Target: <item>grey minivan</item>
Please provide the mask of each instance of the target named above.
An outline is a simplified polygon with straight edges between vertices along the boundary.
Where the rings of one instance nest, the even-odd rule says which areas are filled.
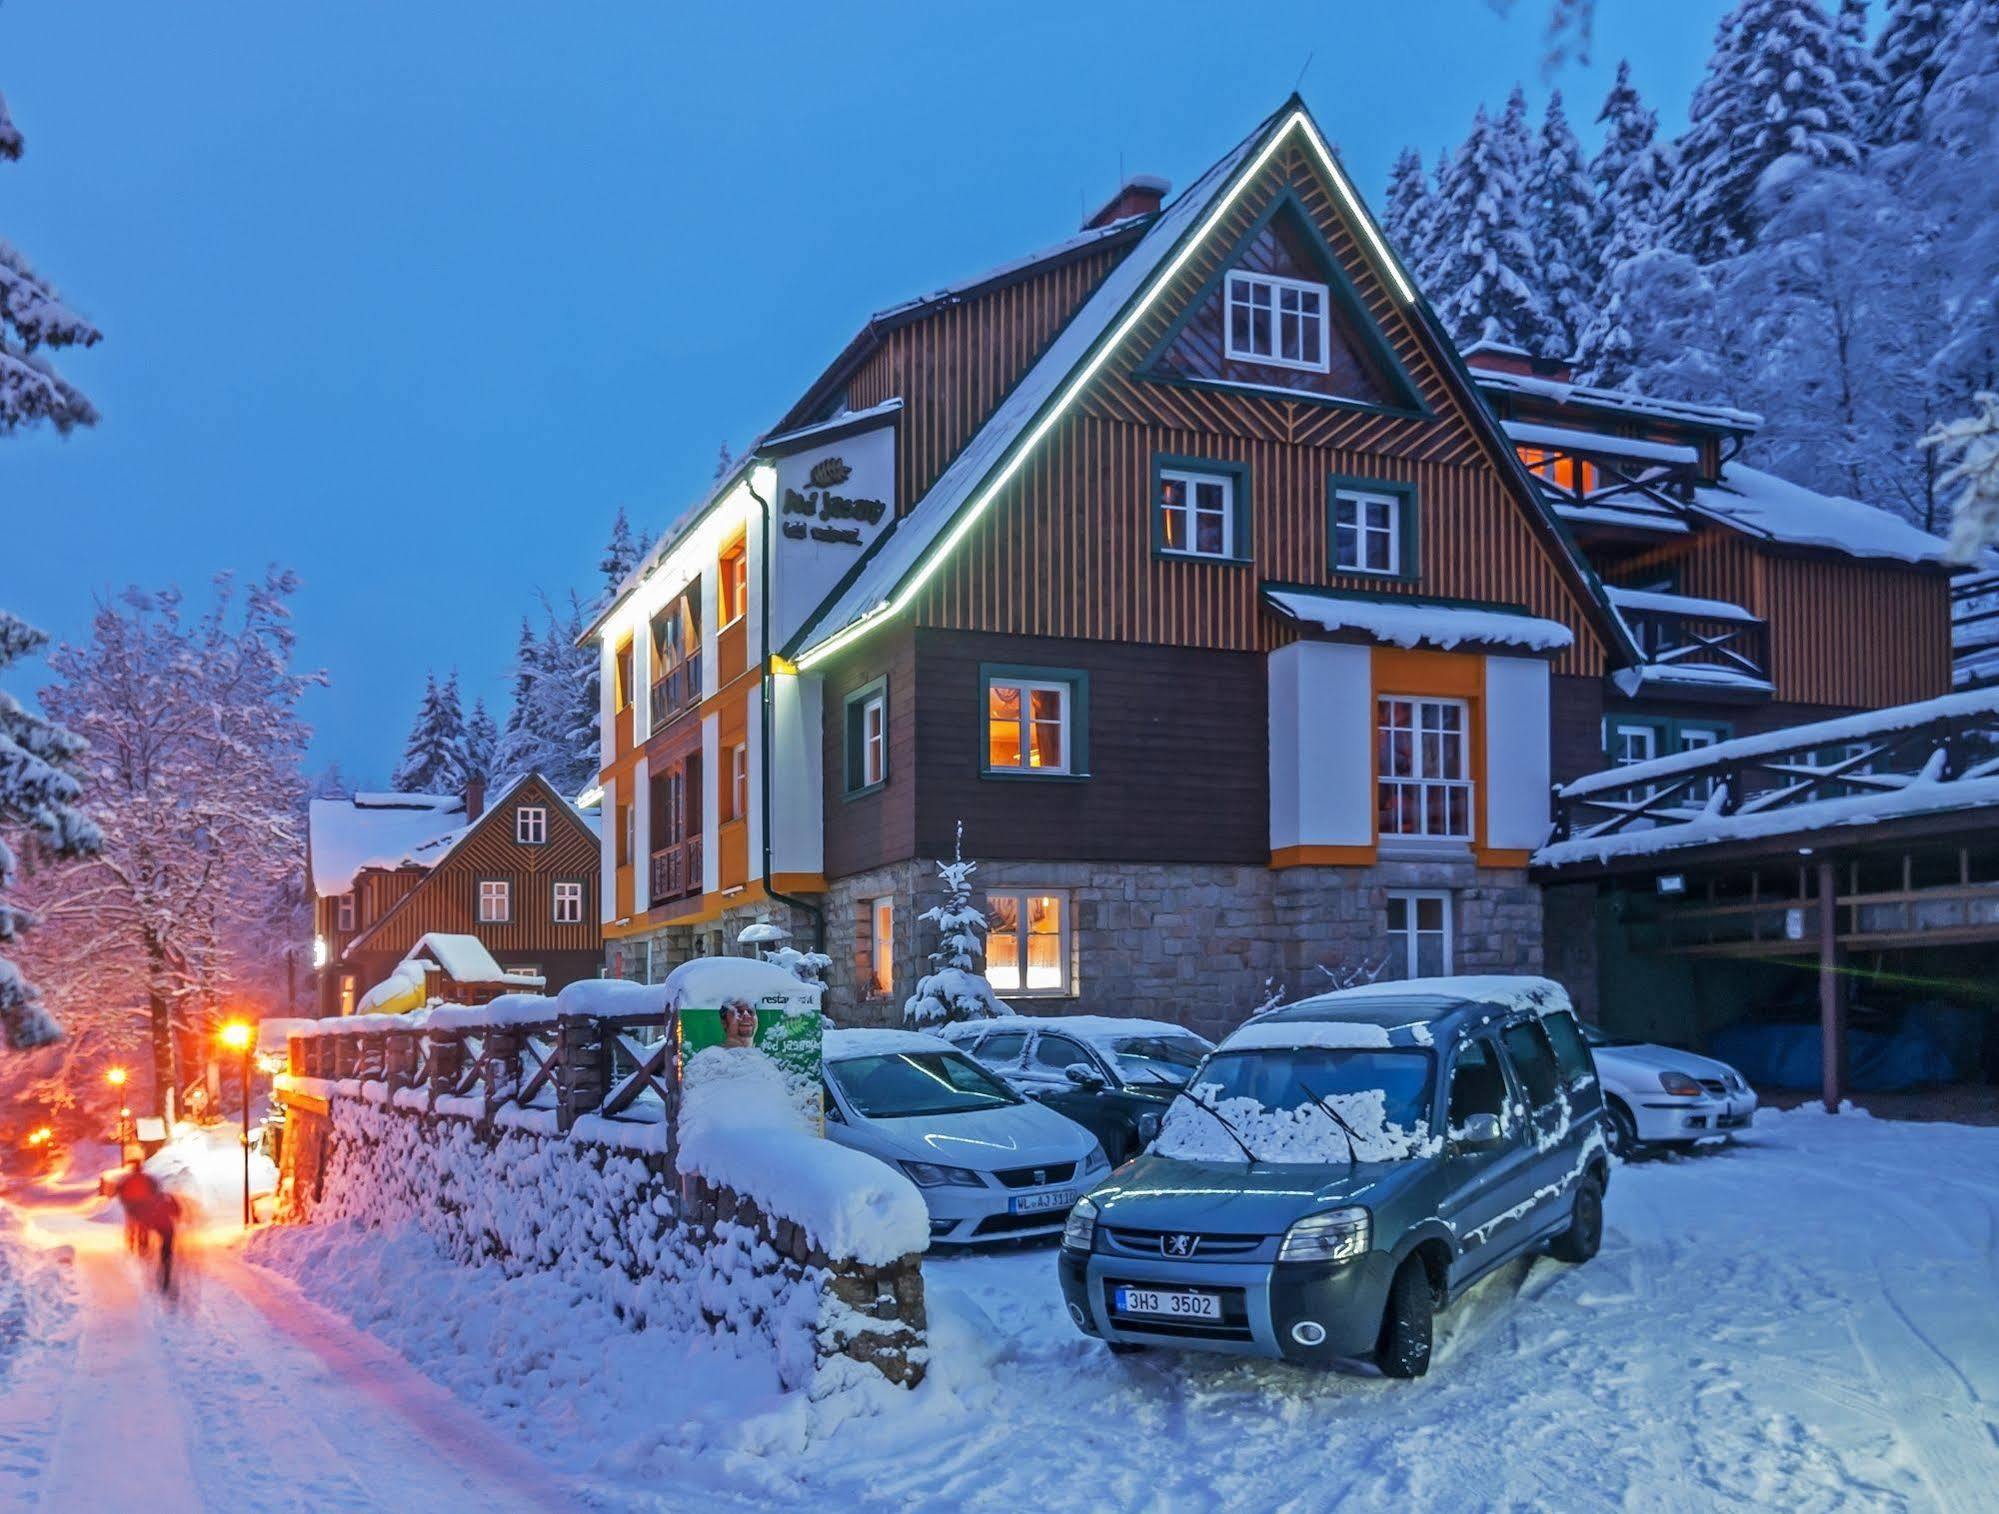
[[[1076,1325],[1122,1351],[1157,1345],[1275,1357],[1314,1364],[1371,1356],[1387,1376],[1418,1377],[1429,1367],[1433,1313],[1503,1262],[1542,1245],[1560,1260],[1586,1262],[1599,1248],[1609,1172],[1600,1092],[1590,1052],[1562,988],[1541,977],[1419,979],[1330,993],[1261,1015],[1221,1042],[1173,1105],[1153,1146],[1080,1200],[1070,1215],[1058,1261],[1065,1302]]]

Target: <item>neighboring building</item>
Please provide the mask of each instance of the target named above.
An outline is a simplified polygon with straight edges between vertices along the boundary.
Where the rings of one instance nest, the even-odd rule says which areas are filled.
[[[390,978],[404,961],[424,955],[450,972],[450,964],[420,946],[471,937],[501,971],[503,988],[542,979],[548,992],[601,971],[598,837],[588,818],[539,776],[517,779],[489,806],[476,782],[463,796],[371,792],[312,801],[309,816],[309,860],[319,972],[319,1015],[352,1014],[369,992]],[[445,995],[465,1003],[478,1000],[461,989]]]
[[[479,1006],[507,993],[545,995],[548,981],[541,975],[503,969],[484,943],[473,935],[432,933],[424,935],[389,973],[359,998],[355,1013],[402,1013],[436,1003]]]
[[[986,970],[1001,996],[1029,1005],[1157,1015],[1217,1029],[1281,986],[1309,990],[1323,964],[1412,973],[1541,968],[1543,903],[1525,868],[1548,834],[1550,782],[1601,762],[1613,706],[1671,723],[1685,709],[1834,708],[1914,696],[1806,672],[1809,598],[1872,616],[1874,581],[1829,552],[1820,578],[1721,592],[1689,569],[1677,593],[1722,599],[1771,624],[1778,663],[1704,679],[1651,628],[1644,600],[1613,601],[1596,574],[1645,592],[1640,528],[1616,521],[1586,537],[1547,478],[1554,439],[1504,428],[1434,316],[1394,261],[1303,106],[1293,99],[1168,205],[1160,181],[1136,178],[1067,242],[875,316],[766,437],[640,566],[592,631],[603,655],[604,933],[612,972],[656,978],[689,955],[730,949],[739,926],[765,911],[832,956],[831,1010],[844,1019],[891,1019],[913,986],[934,933],[921,922],[960,824],[991,919]],[[1754,418],[1681,406],[1702,442],[1661,442],[1639,461],[1719,469]],[[1591,412],[1597,457],[1632,460],[1656,418]],[[1894,562],[1909,639],[1944,581],[1932,565]],[[1749,477],[1733,464],[1662,539],[1705,539],[1716,493]],[[1586,430],[1581,408],[1530,410],[1508,417],[1560,433]],[[1931,676],[1929,652],[1886,658],[1909,685]]]

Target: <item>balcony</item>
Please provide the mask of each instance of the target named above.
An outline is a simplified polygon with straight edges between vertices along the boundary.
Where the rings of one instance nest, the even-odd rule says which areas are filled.
[[[650,689],[650,731],[657,732],[669,721],[699,704],[701,697],[701,658],[698,651],[687,656],[653,683]]]
[[[1766,697],[1773,691],[1769,675],[1768,628],[1763,620],[1735,604],[1669,593],[1607,586],[1606,592],[1645,660],[1642,666],[1615,674],[1619,686],[1629,697],[1653,689],[1703,693],[1711,696]]]
[[[652,907],[700,894],[702,890],[702,838],[697,834],[680,842],[652,852],[649,902]]]

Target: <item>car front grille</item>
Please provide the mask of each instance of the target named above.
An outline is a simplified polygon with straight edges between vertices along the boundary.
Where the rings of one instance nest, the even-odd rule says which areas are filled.
[[[1066,1224],[1067,1210],[1048,1210],[1023,1214],[996,1214],[987,1216],[978,1221],[971,1233],[976,1236],[992,1236],[1021,1233],[1036,1230],[1059,1230]]]
[[[1255,1252],[1264,1242],[1265,1237],[1251,1235],[1169,1232],[1106,1227],[1104,1232],[1112,1250],[1130,1255],[1175,1260],[1241,1258]],[[1178,1249],[1177,1243],[1168,1243],[1167,1236],[1185,1237],[1188,1249]]]
[[[1245,1290],[1238,1287],[1211,1288],[1197,1285],[1196,1291],[1219,1295],[1222,1318],[1215,1321],[1197,1321],[1140,1314],[1121,1313],[1116,1306],[1117,1288],[1123,1286],[1157,1289],[1165,1286],[1156,1281],[1105,1279],[1103,1301],[1106,1315],[1121,1332],[1137,1332],[1170,1337],[1219,1340],[1251,1340],[1253,1334],[1248,1315]]]
[[[1069,1182],[1075,1174],[1076,1164],[1070,1162],[995,1171],[995,1175],[1002,1186],[1011,1189],[1026,1189],[1044,1186],[1056,1186]]]

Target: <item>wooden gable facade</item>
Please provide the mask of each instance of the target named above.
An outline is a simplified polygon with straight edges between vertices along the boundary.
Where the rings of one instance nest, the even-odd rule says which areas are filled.
[[[365,929],[333,954],[333,976],[351,972],[360,993],[378,983],[425,934],[468,934],[482,941],[504,969],[542,974],[551,995],[567,983],[598,974],[601,955],[600,862],[598,837],[572,807],[540,775],[531,775],[504,791],[428,870],[397,869],[395,875],[414,874],[410,887]],[[507,919],[481,920],[482,885],[506,884]],[[521,840],[521,809],[540,809],[542,841]],[[557,884],[576,890],[574,905],[557,899]],[[366,890],[376,870],[362,870],[356,887]]]

